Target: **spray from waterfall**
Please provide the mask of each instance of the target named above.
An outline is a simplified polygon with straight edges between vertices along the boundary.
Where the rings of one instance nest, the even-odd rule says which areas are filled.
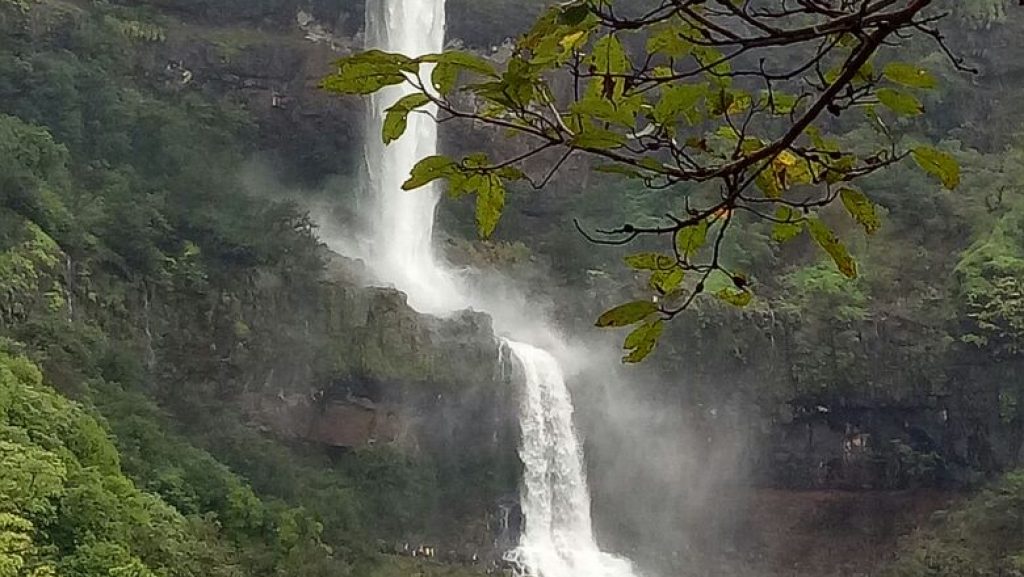
[[[524,465],[521,504],[526,524],[518,548],[509,555],[525,572],[543,577],[631,577],[631,563],[599,550],[594,537],[582,449],[573,424],[573,406],[559,362],[548,350],[507,338],[502,342],[520,369],[524,382],[520,419],[522,435],[520,454]],[[410,306],[425,313],[444,314],[472,306],[494,314],[495,329],[516,338],[544,339],[546,347],[558,343],[553,331],[539,323],[532,326],[522,323],[523,309],[509,314],[507,305],[470,290],[435,256],[432,240],[434,215],[440,192],[435,186],[406,192],[400,186],[418,159],[437,153],[437,127],[429,114],[411,114],[405,136],[385,147],[379,135],[386,109],[413,89],[407,85],[387,88],[373,97],[366,141],[367,174],[374,196],[373,237],[368,256],[377,276],[407,293]],[[444,0],[368,0],[366,29],[368,47],[414,56],[442,51],[444,38]]]

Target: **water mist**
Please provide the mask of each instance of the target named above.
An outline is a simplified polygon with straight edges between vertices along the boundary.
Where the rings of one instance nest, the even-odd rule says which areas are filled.
[[[526,573],[548,577],[630,577],[633,573],[630,562],[601,551],[595,542],[582,449],[573,424],[573,405],[559,361],[545,347],[561,346],[558,337],[543,323],[523,322],[523,309],[511,311],[508,303],[472,291],[436,258],[432,242],[434,213],[440,192],[434,184],[414,191],[402,191],[401,185],[418,159],[437,153],[437,127],[430,114],[411,114],[405,136],[385,147],[379,137],[386,108],[414,89],[406,84],[385,89],[372,98],[366,141],[367,174],[374,195],[373,236],[368,255],[377,276],[407,293],[410,305],[421,312],[444,314],[472,306],[493,314],[496,331],[512,337],[532,341],[533,345],[506,338],[502,342],[524,376],[520,418],[522,435],[520,455],[524,465],[521,505],[525,521],[518,548],[508,554]],[[366,13],[367,47],[414,56],[443,50],[445,19],[444,0],[369,0]],[[429,79],[429,69],[420,72]]]

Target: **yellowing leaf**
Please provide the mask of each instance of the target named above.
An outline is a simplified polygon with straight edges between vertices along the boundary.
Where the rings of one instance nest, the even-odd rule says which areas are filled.
[[[596,323],[597,327],[618,327],[627,326],[641,321],[657,311],[658,309],[656,304],[650,301],[633,301],[616,307],[606,312],[599,317]]]
[[[585,42],[586,32],[581,30],[568,34],[561,39],[559,43],[565,50],[570,50],[578,47],[582,44],[581,40]]]
[[[640,270],[668,270],[676,266],[676,262],[674,258],[667,255],[655,253],[641,253],[625,257],[626,264],[632,268]]]
[[[667,294],[679,287],[684,278],[684,270],[677,266],[669,270],[657,270],[652,273],[649,283],[652,288],[662,294]]]
[[[834,232],[829,229],[823,222],[816,218],[811,218],[807,220],[808,229],[814,239],[834,261],[839,271],[848,278],[856,278],[857,274],[856,263]]]
[[[729,114],[737,114],[746,110],[750,107],[753,101],[752,97],[750,95],[743,93],[734,93],[730,103],[726,108],[726,112]]]
[[[875,205],[860,191],[850,188],[843,188],[840,192],[840,196],[843,204],[851,216],[864,228],[866,233],[871,234],[875,232],[880,228],[881,224],[880,220],[876,212]]]
[[[784,191],[796,184],[809,184],[813,179],[808,161],[789,150],[783,150],[774,158],[768,166],[757,175],[755,183],[768,198],[780,198]]]
[[[800,158],[790,151],[788,150],[782,150],[776,158],[777,162],[783,166],[788,168],[796,165],[800,162]]]
[[[716,297],[723,301],[738,307],[745,307],[751,302],[753,295],[749,290],[732,287],[726,287],[716,292]]]
[[[651,322],[646,322],[640,325],[627,336],[624,343],[624,349],[630,352],[623,359],[624,362],[631,363],[636,363],[641,361],[649,355],[655,347],[663,331],[664,323],[660,318]]]
[[[945,188],[952,190],[960,184],[960,168],[956,159],[949,154],[929,146],[920,146],[912,149],[911,154],[917,164],[927,172],[939,178]]]

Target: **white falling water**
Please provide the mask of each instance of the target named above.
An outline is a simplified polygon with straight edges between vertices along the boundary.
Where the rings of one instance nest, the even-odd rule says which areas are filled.
[[[421,113],[410,114],[405,136],[385,147],[380,136],[385,110],[400,98],[414,91],[411,85],[403,84],[386,88],[372,97],[365,148],[370,186],[374,194],[373,242],[370,248],[370,259],[379,276],[407,292],[410,305],[423,312],[444,313],[466,306],[464,299],[460,299],[452,275],[436,262],[432,241],[434,212],[441,191],[434,184],[412,191],[404,191],[400,188],[417,160],[437,153],[437,127],[430,115]],[[444,0],[368,0],[366,16],[367,47],[413,56],[441,52],[443,48],[445,15]],[[421,75],[429,79],[428,72]]]
[[[524,467],[521,502],[525,528],[518,548],[508,556],[528,572],[545,577],[626,577],[633,574],[630,562],[600,551],[594,539],[590,511],[590,498],[585,476],[583,453],[573,426],[573,406],[560,366],[554,357],[545,351],[527,344],[506,340],[506,344],[521,365],[525,383],[520,420],[522,439],[520,454]]]
[[[526,524],[518,548],[509,555],[527,573],[541,577],[632,577],[630,562],[600,551],[593,533],[583,455],[573,424],[573,406],[560,365],[551,353],[531,345],[505,338],[504,343],[520,367],[525,381],[520,419],[522,435],[520,455],[524,465],[521,504]],[[434,215],[440,191],[435,187],[402,192],[401,185],[418,159],[437,153],[437,127],[427,114],[411,114],[405,136],[388,146],[382,145],[380,133],[386,108],[414,89],[410,86],[391,87],[374,97],[366,142],[367,168],[375,198],[374,230],[370,261],[378,276],[406,292],[411,306],[423,312],[442,314],[489,302],[485,295],[474,295],[435,257],[432,241]],[[367,47],[414,56],[442,51],[444,38],[444,0],[367,0]],[[550,332],[541,327],[522,328],[522,311],[495,316],[495,329],[533,335]]]

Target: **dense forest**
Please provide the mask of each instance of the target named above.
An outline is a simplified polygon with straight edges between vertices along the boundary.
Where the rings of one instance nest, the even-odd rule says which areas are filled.
[[[415,313],[393,289],[366,287],[364,265],[327,248],[332,231],[349,227],[359,199],[363,104],[319,89],[335,58],[362,47],[362,0],[0,0],[0,577],[260,575],[314,576],[473,575],[495,570],[515,528],[509,517],[519,478],[513,392],[486,315],[469,311],[444,320]],[[867,536],[842,554],[857,570],[903,577],[1017,574],[1024,570],[1024,384],[1018,379],[1024,353],[1024,153],[1016,95],[1024,83],[1024,16],[1005,0],[953,1],[943,26],[951,47],[979,72],[957,72],[933,45],[913,45],[905,59],[925,63],[941,81],[924,99],[925,114],[894,126],[903,139],[940,144],[960,161],[963,183],[952,192],[905,164],[871,176],[861,187],[881,209],[881,231],[868,239],[857,225],[832,214],[863,274],[848,280],[807,241],[774,247],[769,222],[745,221],[723,257],[748,272],[758,297],[744,310],[709,301],[679,315],[643,367],[629,370],[638,396],[678,414],[663,443],[686,445],[697,463],[728,452],[728,482],[706,467],[708,506],[667,504],[661,494],[680,480],[639,473],[628,481],[637,499],[622,501],[623,471],[649,455],[600,430],[609,390],[586,386],[586,369],[574,384],[592,463],[596,518],[603,535],[653,574],[707,574],[710,565],[765,574],[845,574],[843,566],[795,563],[742,527],[757,518],[774,532],[787,511],[800,510],[819,539],[790,545],[826,550],[831,537],[845,548],[853,533]],[[591,328],[601,310],[646,291],[647,279],[622,266],[623,249],[596,249],[580,236],[571,219],[599,228],[663,213],[672,196],[571,164],[543,190],[511,189],[505,214],[491,241],[477,240],[469,201],[444,201],[439,215],[445,258],[458,265],[500,271],[546,308],[565,330],[603,341]],[[449,0],[449,42],[499,59],[505,42],[529,26],[546,1]],[[445,126],[441,145],[453,151],[507,147],[500,134]],[[868,509],[879,495],[895,500],[901,516],[858,525],[837,511]],[[652,436],[661,424],[635,415],[622,426]],[[652,538],[630,507],[666,519]],[[425,558],[405,554],[425,544],[442,552]],[[785,493],[796,509],[758,498]]]

